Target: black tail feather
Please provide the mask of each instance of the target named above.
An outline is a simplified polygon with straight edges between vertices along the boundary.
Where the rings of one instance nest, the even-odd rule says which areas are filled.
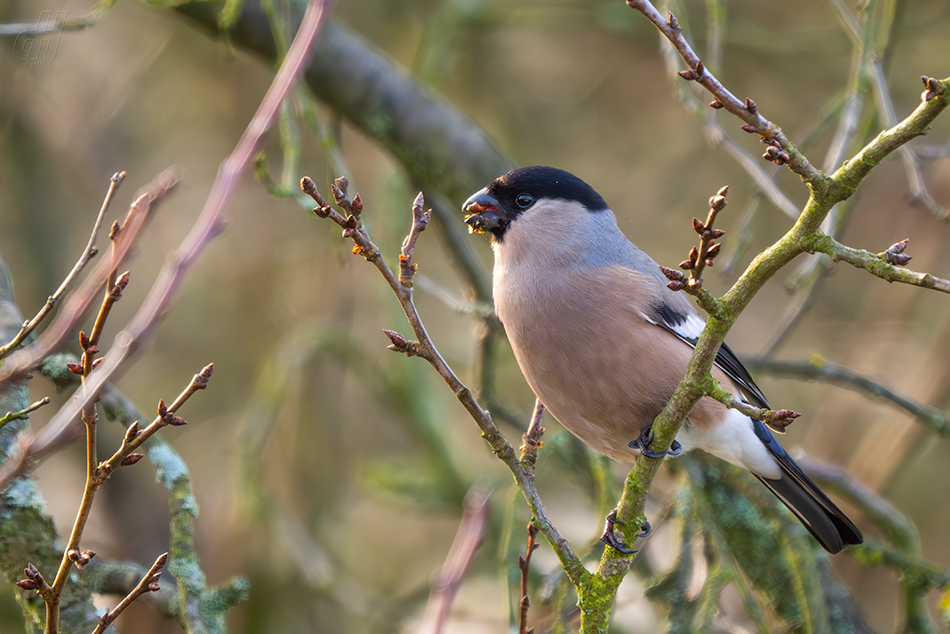
[[[755,476],[764,484],[789,508],[822,546],[831,554],[839,553],[846,545],[863,543],[863,537],[860,531],[842,511],[812,482],[790,458],[784,456],[785,460],[779,459],[783,474],[781,479],[776,480]]]

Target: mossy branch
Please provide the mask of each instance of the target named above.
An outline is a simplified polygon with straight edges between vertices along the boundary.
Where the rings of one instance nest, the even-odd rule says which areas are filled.
[[[670,446],[692,407],[704,396],[715,391],[710,373],[718,350],[741,312],[771,277],[801,253],[815,251],[813,245],[823,238],[819,227],[834,205],[852,194],[875,165],[912,139],[926,133],[931,123],[950,103],[950,81],[925,80],[928,89],[923,96],[923,103],[903,121],[883,132],[854,158],[830,177],[813,166],[787,139],[778,127],[762,117],[753,101],[740,102],[712,76],[686,42],[675,16],[663,17],[647,0],[627,0],[630,6],[642,12],[673,44],[692,70],[680,73],[684,79],[698,81],[712,93],[720,105],[743,120],[750,129],[768,139],[776,139],[779,146],[788,156],[782,161],[810,186],[810,197],[795,225],[779,240],[755,258],[733,287],[717,302],[718,310],[709,320],[697,343],[686,373],[669,402],[653,424],[654,437],[653,446],[659,451]],[[587,585],[579,588],[583,632],[607,632],[610,609],[620,582],[630,566],[631,557],[606,548],[597,572]],[[628,475],[617,518],[626,523],[623,531],[629,544],[634,540],[638,520],[642,522],[646,496],[659,465],[659,459],[640,458]]]

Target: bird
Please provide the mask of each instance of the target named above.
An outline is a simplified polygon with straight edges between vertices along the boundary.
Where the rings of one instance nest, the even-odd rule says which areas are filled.
[[[618,227],[614,214],[601,195],[579,177],[555,167],[535,166],[511,170],[469,197],[461,208],[471,231],[489,235],[494,256],[493,301],[520,368],[534,394],[560,424],[596,451],[622,462],[634,462],[640,454],[655,457],[699,449],[750,472],[786,505],[824,549],[835,555],[847,545],[863,543],[861,531],[803,472],[764,423],[707,397],[701,398],[686,419],[669,451],[651,451],[652,425],[681,380],[705,322],[684,293],[670,290],[657,262],[631,242]],[[734,353],[723,343],[711,372],[720,385],[747,403],[768,409],[766,398]],[[612,537],[615,512],[609,518],[604,541],[624,552],[630,552]]]

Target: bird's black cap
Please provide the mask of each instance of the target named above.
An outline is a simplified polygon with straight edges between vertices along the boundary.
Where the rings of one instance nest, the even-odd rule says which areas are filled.
[[[578,202],[592,212],[601,211],[608,208],[604,200],[595,190],[582,180],[570,173],[557,168],[542,166],[533,166],[513,170],[491,182],[488,186],[472,195],[462,206],[467,215],[466,222],[474,231],[491,233],[495,240],[501,240],[511,222],[541,199],[560,199]]]
[[[544,166],[532,166],[513,170],[495,180],[487,187],[488,193],[492,195],[507,207],[518,209],[517,197],[525,192],[536,200],[542,198],[562,199],[579,202],[593,212],[607,209],[607,203],[590,185],[571,173],[557,168]]]

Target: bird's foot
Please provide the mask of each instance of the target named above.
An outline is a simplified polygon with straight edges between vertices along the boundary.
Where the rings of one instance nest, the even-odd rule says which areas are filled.
[[[616,537],[613,526],[625,524],[617,519],[617,509],[613,509],[606,517],[604,531],[601,537],[601,541],[618,551],[624,554],[633,554],[638,551],[626,548]],[[649,522],[645,522],[640,528],[637,538],[647,537],[652,531]]]
[[[637,439],[628,443],[629,447],[639,450],[642,455],[651,458],[662,458],[667,455],[676,456],[682,452],[682,448],[680,443],[674,439],[669,450],[660,453],[650,450],[649,446],[653,439],[652,425],[646,427],[641,430],[640,435]]]

